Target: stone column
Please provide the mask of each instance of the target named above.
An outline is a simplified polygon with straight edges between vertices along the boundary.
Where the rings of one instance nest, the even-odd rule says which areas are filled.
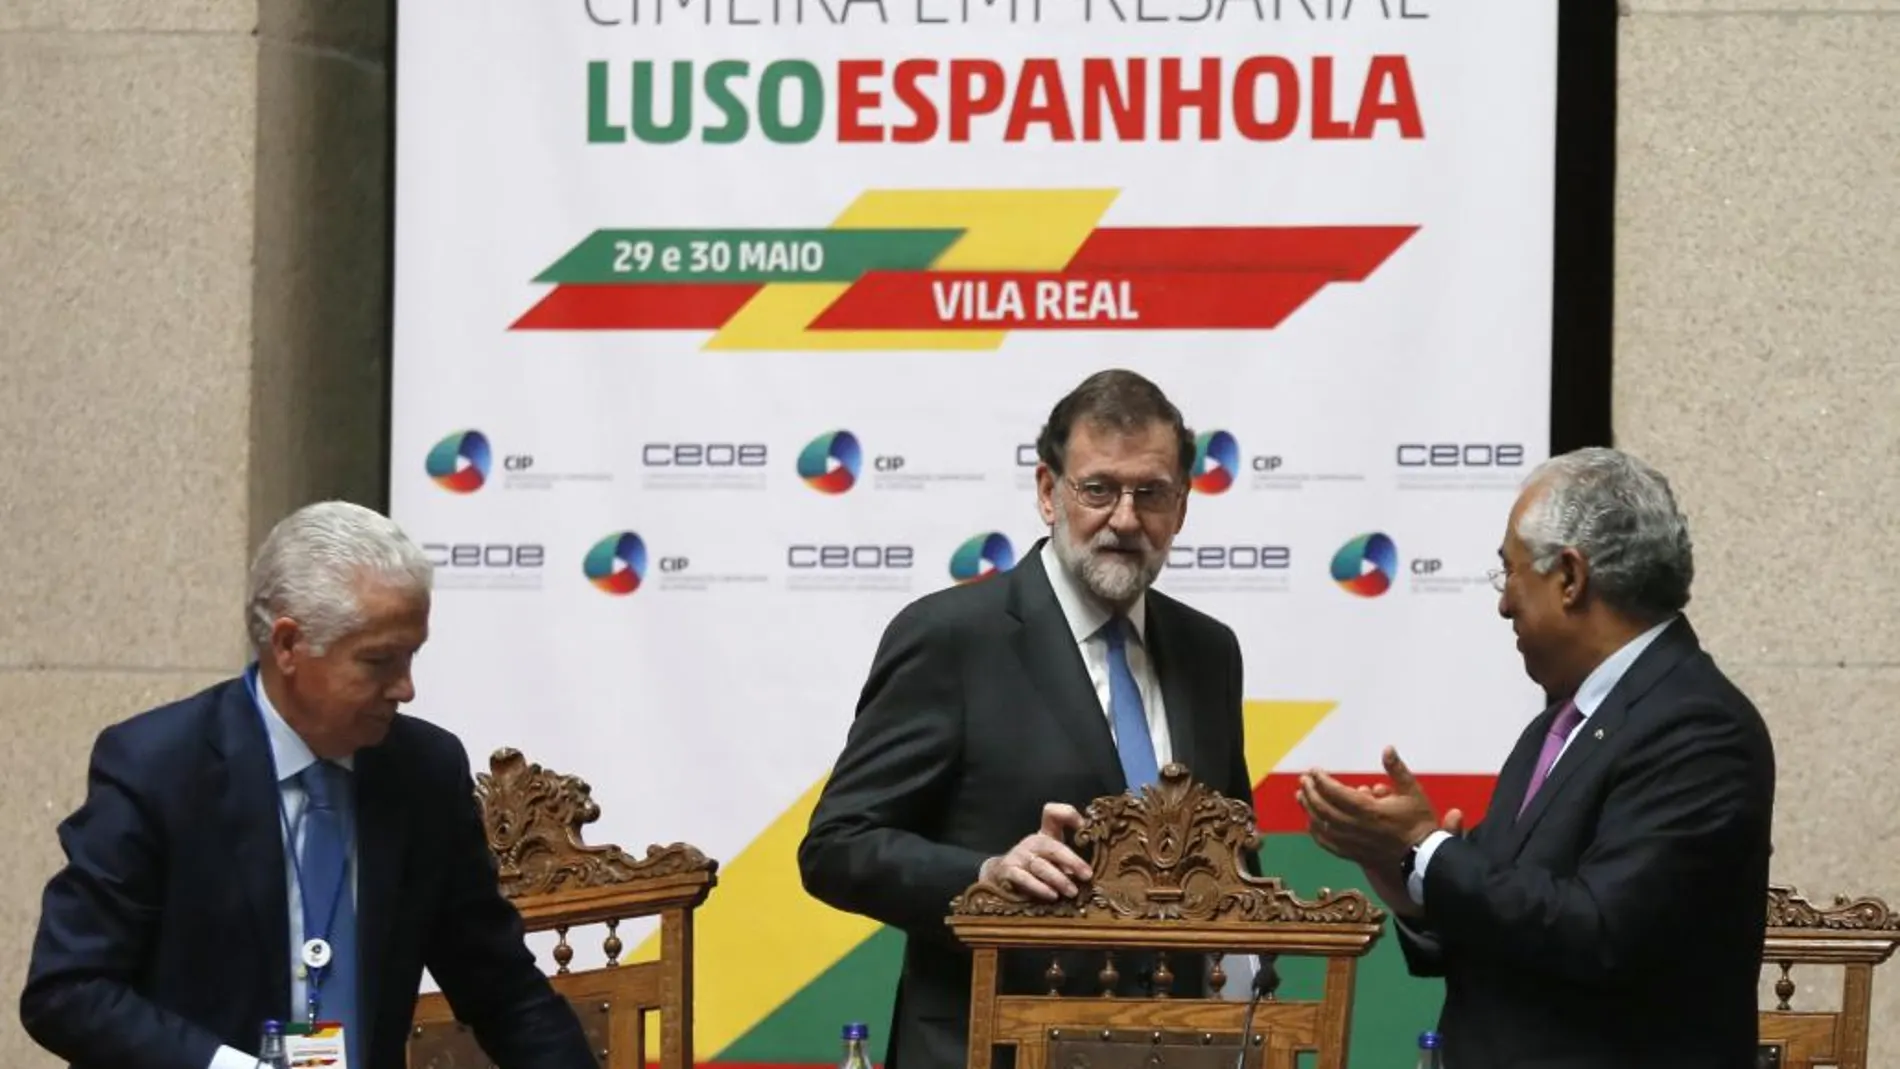
[[[1774,876],[1825,903],[1837,892],[1875,893],[1900,906],[1900,780],[1892,772],[1900,729],[1900,374],[1900,112],[1890,86],[1900,48],[1900,4],[1881,0],[1633,0],[1621,26],[1614,405],[1617,440],[1670,475],[1690,515],[1699,566],[1690,614],[1718,661],[1760,705],[1776,740],[1779,767]],[[1900,1063],[1900,964],[1875,971],[1871,1066]],[[1835,997],[1804,984],[1795,1005],[1830,1005]]]
[[[0,267],[0,534],[0,825],[8,830],[7,864],[0,867],[0,990],[11,1005],[22,985],[43,882],[61,860],[53,827],[81,799],[90,740],[102,726],[230,675],[247,660],[240,613],[249,553],[268,526],[295,505],[328,496],[381,505],[384,497],[389,187],[389,0],[0,0]],[[0,1064],[32,1069],[55,1065],[15,1026],[0,1028]]]

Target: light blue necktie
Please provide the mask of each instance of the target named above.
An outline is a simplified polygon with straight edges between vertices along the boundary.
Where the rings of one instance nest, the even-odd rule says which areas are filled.
[[[1140,691],[1128,663],[1126,655],[1127,620],[1117,615],[1102,628],[1107,645],[1111,716],[1114,725],[1120,760],[1128,789],[1135,792],[1158,781],[1158,764]]]
[[[348,878],[350,772],[328,761],[317,761],[297,775],[308,799],[302,818],[303,834],[300,877],[305,941],[322,936],[331,944],[331,959],[320,975],[318,1014],[321,1020],[341,1022],[345,1028],[348,1063],[355,1069],[363,1069],[360,1051],[364,1039],[359,1035],[357,1014],[358,968],[356,949],[356,921],[352,891]]]

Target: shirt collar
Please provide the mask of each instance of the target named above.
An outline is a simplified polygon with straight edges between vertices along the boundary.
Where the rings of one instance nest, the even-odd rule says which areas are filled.
[[[271,747],[277,782],[281,784],[292,779],[318,760],[305,742],[273,706],[259,678],[257,667],[254,663],[246,673],[246,681],[261,715]],[[353,755],[337,759],[335,763],[353,772]]]
[[[1056,552],[1052,536],[1041,548],[1041,560],[1075,641],[1079,645],[1094,637],[1109,620],[1111,613],[1089,594],[1061,561]],[[1137,643],[1145,646],[1145,589],[1128,609],[1127,616]]]
[[[1578,688],[1573,700],[1582,716],[1586,719],[1594,713],[1640,656],[1676,618],[1672,616],[1632,639],[1596,667]]]

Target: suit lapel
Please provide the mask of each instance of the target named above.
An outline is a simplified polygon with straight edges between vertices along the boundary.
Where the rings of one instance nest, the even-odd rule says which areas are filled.
[[[1152,665],[1160,686],[1174,761],[1185,766],[1200,780],[1219,786],[1219,771],[1202,768],[1200,764],[1194,710],[1201,707],[1197,700],[1199,673],[1192,670],[1192,648],[1185,643],[1176,644],[1180,634],[1174,623],[1172,608],[1168,600],[1151,589],[1147,594],[1145,638]]]
[[[1699,650],[1699,645],[1685,618],[1680,618],[1651,644],[1625,673],[1598,708],[1580,727],[1521,817],[1514,824],[1506,857],[1516,857],[1532,830],[1569,783],[1598,760],[1608,748],[1608,742],[1616,738],[1641,698],[1677,665]],[[1550,719],[1546,716],[1536,736],[1539,751]]]
[[[389,742],[357,753],[357,809],[355,825],[358,848],[358,957],[360,981],[359,1012],[366,1050],[376,1024],[374,1017],[382,999],[380,962],[392,960],[387,951],[401,885],[411,806],[407,802],[401,763],[390,751],[395,732]]]
[[[290,1013],[288,890],[280,802],[274,761],[261,716],[243,679],[227,683],[220,699],[210,743],[215,755],[210,788],[218,802],[220,841],[229,845],[229,856],[253,860],[234,869],[258,954],[233,956],[234,960],[248,957],[258,972],[254,977],[274,1014]]]
[[[1103,793],[1120,793],[1126,784],[1112,736],[1080,651],[1041,562],[1040,541],[1006,577],[1012,585],[1008,611],[1021,623],[1011,641],[1021,665],[1050,710],[1109,789]]]

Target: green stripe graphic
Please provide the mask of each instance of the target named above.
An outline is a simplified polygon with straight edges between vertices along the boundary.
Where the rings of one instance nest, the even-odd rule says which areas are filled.
[[[964,233],[959,229],[767,230],[693,230],[597,230],[534,280],[539,283],[705,283],[852,282],[871,270],[923,270]]]

